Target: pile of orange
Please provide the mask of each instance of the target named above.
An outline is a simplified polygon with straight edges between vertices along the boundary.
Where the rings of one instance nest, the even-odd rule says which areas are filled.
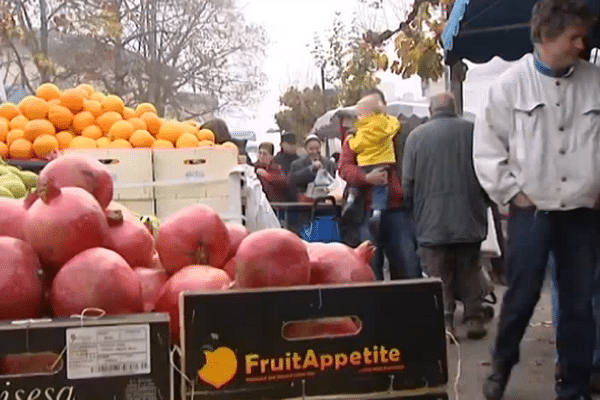
[[[199,128],[195,121],[180,122],[159,117],[156,108],[151,103],[142,103],[133,108],[127,107],[119,96],[107,95],[97,91],[90,84],[82,84],[74,88],[61,90],[53,83],[45,83],[37,88],[35,96],[27,96],[18,105],[8,102],[0,104],[0,158],[44,158],[55,152],[63,149],[158,148],[185,148],[213,146],[216,139],[212,131]]]

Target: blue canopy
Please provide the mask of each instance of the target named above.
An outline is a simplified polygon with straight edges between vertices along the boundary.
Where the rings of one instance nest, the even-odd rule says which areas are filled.
[[[442,36],[442,44],[447,53],[447,63],[452,64],[460,59],[464,58],[476,63],[487,62],[494,56],[498,56],[509,62],[520,58],[525,54],[532,51],[529,22],[531,17],[531,11],[537,0],[456,0]],[[600,25],[596,25],[590,37],[590,48],[600,47]],[[600,12],[600,0],[585,0],[595,13]]]

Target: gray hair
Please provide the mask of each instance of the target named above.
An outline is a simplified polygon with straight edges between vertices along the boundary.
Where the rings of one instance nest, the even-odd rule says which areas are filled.
[[[586,3],[581,0],[539,0],[534,6],[532,11],[531,28],[531,39],[534,44],[542,43],[542,38],[549,39],[554,39],[562,34],[568,27],[575,26],[593,26],[596,21],[596,17]]]
[[[456,108],[455,99],[453,94],[448,92],[444,92],[436,95],[430,98],[430,103],[429,108],[431,113],[433,114],[437,112],[444,111],[449,112],[456,113]]]

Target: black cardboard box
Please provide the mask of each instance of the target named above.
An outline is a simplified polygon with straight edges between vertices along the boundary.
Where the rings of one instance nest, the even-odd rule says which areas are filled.
[[[240,290],[224,292],[183,293],[181,303],[183,370],[187,379],[183,379],[181,395],[184,400],[198,396],[209,399],[274,399],[329,396],[358,396],[362,399],[379,397],[428,396],[432,399],[444,398],[448,378],[441,283],[437,278],[352,285],[338,285]],[[296,321],[338,321],[345,316],[358,323],[357,333],[340,335],[329,330],[320,337],[312,336],[308,339],[290,339],[290,326],[296,327]]]
[[[122,316],[106,316],[97,319],[83,318],[70,318],[0,322],[0,399],[13,400],[153,400],[168,399],[170,391],[169,356],[170,339],[168,314],[150,313]],[[31,365],[40,362],[55,365],[51,372],[40,372],[40,368]],[[24,370],[35,370],[35,373],[23,373]],[[15,369],[22,372],[15,375]],[[44,355],[51,355],[44,359]]]

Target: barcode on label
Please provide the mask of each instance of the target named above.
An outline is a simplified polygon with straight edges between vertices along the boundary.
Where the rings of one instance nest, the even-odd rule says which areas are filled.
[[[96,367],[91,367],[91,373],[103,373],[122,372],[136,372],[140,370],[144,370],[148,368],[148,363],[144,362],[138,363],[126,363],[114,364],[100,365]]]

